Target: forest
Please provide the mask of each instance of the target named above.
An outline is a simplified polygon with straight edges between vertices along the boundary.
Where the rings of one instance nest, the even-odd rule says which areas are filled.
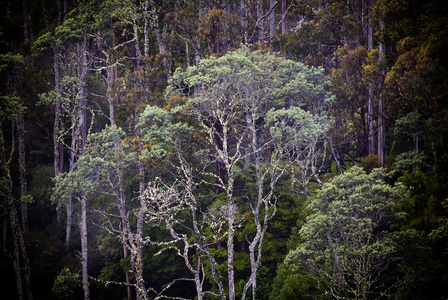
[[[0,190],[1,244],[0,277],[3,299],[31,300],[36,299],[167,299],[276,300],[299,299],[448,299],[448,62],[448,4],[441,0],[0,0]]]

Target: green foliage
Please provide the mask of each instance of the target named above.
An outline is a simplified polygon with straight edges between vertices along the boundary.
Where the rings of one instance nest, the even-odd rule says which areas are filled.
[[[376,155],[369,155],[369,156],[362,158],[361,163],[362,168],[368,173],[374,169],[374,168],[378,168],[380,167],[379,165],[378,156]]]
[[[405,152],[401,153],[395,157],[394,166],[397,169],[404,170],[408,170],[412,167],[420,166],[420,167],[424,166],[424,160],[425,156],[424,153],[420,152],[412,151],[407,151],[409,152]]]
[[[311,202],[309,208],[314,212],[300,230],[300,235],[303,241],[297,248],[288,254],[285,263],[295,270],[302,270],[314,276],[321,276],[325,277],[328,292],[335,296],[349,295],[360,297],[374,291],[376,284],[375,273],[384,271],[396,250],[396,245],[394,240],[386,230],[399,216],[395,210],[406,195],[404,187],[399,183],[392,187],[379,178],[386,175],[382,169],[373,169],[369,175],[358,167],[353,167],[342,174],[325,183],[322,188]]]
[[[63,251],[63,210],[59,209],[59,222],[50,199],[62,206],[66,199],[85,193],[89,196],[89,209],[102,209],[108,214],[117,212],[112,194],[117,193],[117,176],[123,175],[126,206],[131,227],[135,225],[136,193],[140,179],[135,165],[138,143],[143,142],[142,160],[147,182],[160,175],[169,182],[175,182],[180,161],[173,154],[180,149],[194,172],[201,170],[208,174],[193,174],[198,183],[193,191],[200,196],[198,207],[201,218],[215,216],[213,225],[201,220],[207,242],[211,242],[226,230],[226,194],[216,188],[217,176],[225,182],[228,178],[213,150],[222,150],[220,125],[227,123],[229,153],[246,155],[249,151],[247,123],[254,121],[261,168],[266,171],[269,151],[271,161],[283,160],[280,168],[302,155],[304,165],[294,164],[290,171],[297,179],[314,167],[320,175],[331,170],[331,177],[359,163],[368,174],[378,166],[377,156],[366,154],[370,118],[376,135],[378,97],[385,98],[385,109],[380,112],[386,124],[386,167],[398,170],[393,177],[410,189],[410,197],[396,205],[375,203],[370,195],[379,194],[378,201],[394,194],[372,185],[364,188],[361,181],[370,182],[373,178],[349,171],[361,191],[347,188],[339,181],[328,181],[318,197],[336,198],[318,207],[315,198],[309,208],[331,214],[331,218],[316,212],[301,232],[307,212],[291,177],[283,176],[275,193],[276,214],[270,221],[263,243],[263,256],[256,297],[264,300],[268,294],[270,275],[285,255],[287,239],[292,252],[303,245],[322,247],[311,260],[325,268],[331,255],[351,253],[345,261],[368,255],[372,259],[383,259],[390,263],[380,284],[389,287],[388,294],[397,299],[439,299],[448,296],[447,233],[448,155],[446,150],[448,103],[447,6],[443,0],[375,0],[373,5],[367,1],[317,0],[279,1],[274,9],[276,33],[262,41],[256,35],[267,31],[270,15],[260,19],[259,11],[268,12],[267,1],[181,1],[82,0],[78,1],[44,1],[4,2],[0,27],[0,118],[7,152],[1,159],[9,164],[0,180],[1,189],[12,187],[19,215],[28,206],[29,228],[25,240],[30,260],[35,298],[80,298],[80,286],[74,287],[76,295],[64,290],[74,278],[66,266],[73,270],[77,260],[70,249]],[[236,175],[234,199],[238,207],[235,248],[237,276],[244,278],[249,272],[246,238],[252,238],[256,231],[249,205],[258,197],[253,155],[237,162],[232,168]],[[332,278],[314,274],[302,264],[295,269],[281,265],[269,297],[276,299],[323,298]],[[92,276],[121,281],[130,262],[122,260],[122,244],[114,236],[92,230],[89,244],[95,256]],[[145,248],[145,280],[159,289],[174,278],[191,276],[170,250],[154,257],[159,249]],[[86,89],[87,122],[92,122],[86,149],[69,171],[71,132],[77,125],[81,87]],[[332,252],[319,243],[303,242],[304,238],[311,239],[311,225],[326,224],[316,234],[336,225],[332,218],[337,220],[347,242],[359,239],[370,239],[365,247],[351,248],[345,244]],[[28,195],[20,197],[16,119],[22,113],[25,121],[25,161]],[[220,263],[220,276],[226,277],[226,252],[222,236],[213,251]],[[64,172],[51,183],[55,168],[51,164],[56,143],[61,143],[60,162]],[[166,230],[153,224],[145,224],[145,233],[156,240],[167,240]],[[81,79],[78,52],[85,36],[88,75]],[[108,108],[115,108],[115,121],[122,129],[103,128]],[[8,257],[0,274],[7,286],[14,278]],[[314,142],[317,150],[316,160],[323,162],[322,169],[304,163],[311,161],[308,150]],[[92,298],[108,298],[106,289],[92,283]],[[174,218],[185,226],[191,222],[191,215],[183,210]],[[178,295],[191,295],[192,285],[176,283]],[[389,211],[374,229],[373,211]],[[12,235],[6,233],[5,256],[12,253]],[[330,167],[321,153],[331,148],[333,161]],[[310,189],[320,190],[320,181],[303,184]],[[125,292],[119,285],[112,297],[123,297]],[[368,100],[375,103],[373,117],[368,114]],[[369,49],[367,33],[373,33],[373,45]],[[353,276],[345,276],[346,286],[352,286]],[[60,123],[53,129],[56,108]],[[262,189],[267,190],[271,181],[265,178]],[[249,44],[234,51],[243,40]],[[110,223],[120,227],[118,218]],[[107,222],[103,215],[97,223]],[[55,282],[56,270],[62,270]],[[55,291],[49,295],[54,280]],[[54,140],[55,129],[60,138]],[[173,75],[173,66],[180,67]],[[331,193],[329,187],[338,184]],[[396,259],[389,260],[392,251]]]
[[[139,117],[139,121],[138,128],[140,128],[143,136],[143,142],[150,143],[151,148],[148,153],[149,156],[161,159],[167,156],[170,152],[170,148],[175,142],[175,140],[187,135],[190,129],[186,124],[178,123],[173,123],[173,118],[172,114],[156,106],[148,105]]]
[[[255,299],[260,300],[268,300],[271,292],[271,288],[270,283],[272,279],[272,275],[270,274],[268,269],[264,266],[260,266],[257,272],[257,286],[255,290]]]
[[[305,147],[317,139],[323,139],[326,135],[331,126],[331,123],[327,117],[314,116],[309,112],[297,107],[291,107],[288,109],[271,109],[266,116],[266,122],[270,128],[270,133],[275,140],[279,140],[286,139],[290,143],[298,147]]]
[[[255,105],[256,109],[261,110],[264,103],[270,99],[274,100],[275,108],[281,104],[285,105],[284,101],[286,96],[290,97],[290,104],[298,106],[302,106],[317,114],[324,113],[333,99],[332,95],[328,92],[329,80],[324,76],[322,68],[308,68],[302,64],[260,51],[253,52],[246,47],[242,47],[219,58],[213,58],[201,60],[198,67],[190,67],[185,70],[177,69],[171,80],[171,83],[167,90],[167,98],[172,97],[176,94],[189,95],[195,90],[200,92],[195,94],[194,100],[189,100],[199,103],[210,100],[210,93],[216,95],[231,95],[239,99],[246,99],[240,105]]]
[[[8,70],[11,71],[16,71],[25,65],[24,57],[20,54],[15,54],[7,53],[5,54],[0,54],[0,72],[3,72]]]
[[[79,296],[79,291],[81,287],[81,283],[79,277],[77,273],[73,273],[67,268],[63,268],[60,272],[54,282],[52,289],[52,295],[57,299],[75,299],[76,296]]]
[[[22,197],[19,200],[19,202],[24,203],[32,203],[34,200],[32,196],[30,195],[26,195]]]
[[[39,37],[33,44],[31,50],[34,56],[38,56],[43,54],[47,52],[53,45],[54,41],[54,35],[52,32],[48,31],[40,36]]]
[[[319,280],[322,280],[292,269],[284,264],[279,264],[276,277],[272,285],[272,290],[269,300],[278,300],[301,299],[331,299],[331,297],[325,295],[325,291],[320,290]]]
[[[119,155],[115,157],[116,146],[121,144],[124,133],[121,129],[114,126],[107,126],[103,131],[89,135],[83,155],[76,161],[73,171],[61,174],[55,178],[55,185],[53,197],[54,201],[58,201],[63,203],[71,197],[78,195],[81,191],[87,195],[95,191],[103,176],[112,170],[112,172],[116,171],[120,168],[125,168],[134,162],[134,155],[125,155],[124,151],[119,150]]]
[[[401,177],[398,180],[406,186],[410,188],[410,198],[404,203],[401,210],[406,212],[407,216],[403,223],[401,223],[404,228],[411,228],[421,230],[429,234],[429,228],[433,228],[443,210],[441,203],[443,202],[444,192],[444,187],[435,182],[419,168],[414,171],[405,171]]]

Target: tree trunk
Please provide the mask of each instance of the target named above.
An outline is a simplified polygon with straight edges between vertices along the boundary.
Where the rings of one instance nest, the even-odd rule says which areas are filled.
[[[275,184],[275,179],[271,177],[271,191],[268,191],[268,195],[264,196],[265,190],[263,184],[264,180],[260,165],[260,156],[258,153],[258,148],[256,126],[254,118],[248,118],[252,134],[252,140],[251,142],[252,152],[255,156],[254,159],[257,188],[257,201],[255,206],[250,205],[256,227],[255,235],[253,239],[249,244],[249,250],[251,270],[250,278],[243,288],[243,293],[241,299],[245,299],[248,288],[252,286],[252,299],[255,300],[255,292],[257,284],[257,280],[256,276],[261,260],[263,238],[267,229],[268,213],[269,208],[267,204],[268,199]],[[260,221],[260,214],[263,203],[265,208],[263,219]]]
[[[201,48],[201,40],[202,36],[201,31],[201,26],[199,22],[197,32],[197,37],[195,43],[195,62],[196,66],[198,66],[201,59],[201,52],[200,54]],[[205,14],[205,7],[203,1],[204,0],[200,0],[199,5],[199,20],[201,20]]]
[[[119,190],[117,199],[118,205],[120,212],[121,223],[121,227],[123,231],[122,239],[123,251],[123,257],[125,260],[129,258],[128,247],[128,240],[130,231],[128,221],[126,215],[126,199],[124,189],[123,175],[121,166],[118,171],[118,186]],[[111,126],[114,126],[115,122],[114,111],[115,101],[115,97],[112,93],[112,86],[115,79],[115,67],[111,66],[108,70],[107,81],[107,98],[109,105],[109,117]],[[130,300],[132,299],[132,287],[130,281],[129,273],[127,270],[125,273],[127,289],[127,299]],[[118,141],[114,143],[114,148],[115,154],[117,157],[121,154],[118,151],[119,145]],[[115,37],[113,33],[113,41]],[[121,158],[120,161],[121,164]]]
[[[274,51],[272,42],[275,35],[275,11],[274,7],[276,3],[276,0],[270,0],[270,17],[269,21],[270,29],[270,37],[269,39],[270,43],[270,47],[271,55]]]
[[[379,80],[379,84],[378,91],[379,89],[378,106],[378,139],[377,143],[378,147],[377,151],[378,155],[378,158],[380,166],[384,166],[385,152],[385,132],[386,128],[385,127],[384,108],[385,104],[385,100],[384,96],[382,92],[382,88],[385,75],[385,72],[383,68],[385,54],[384,43],[384,21],[380,20],[379,25],[380,33],[379,56],[379,63],[381,70],[381,76]]]
[[[80,81],[79,92],[79,100],[76,95],[72,95],[74,101],[78,101],[77,106],[77,111],[76,115],[72,116],[72,132],[71,149],[69,171],[72,172],[77,158],[83,153],[87,137],[87,117],[86,113],[87,99],[86,83],[87,71],[87,59],[86,55],[87,39],[87,34],[85,30],[83,33],[83,40],[79,43],[77,45],[78,71],[77,75]],[[68,247],[71,237],[72,223],[73,213],[72,209],[73,199],[69,198],[67,201],[67,213],[66,236],[66,246]]]
[[[216,265],[216,261],[213,258],[208,247],[207,246],[202,249],[204,252],[210,263],[211,274],[214,280],[218,287],[219,293],[221,300],[225,300],[226,298],[224,290],[223,285],[217,273]],[[205,237],[201,234],[199,229],[198,224],[196,217],[196,203],[194,203],[192,209],[192,215],[194,231],[201,240],[204,245],[207,245],[207,241]],[[202,290],[202,285],[201,288]]]
[[[15,150],[14,139],[13,141],[9,160],[6,156],[5,143],[3,135],[3,127],[0,122],[0,148],[1,172],[6,180],[4,186],[6,197],[6,205],[9,215],[13,239],[14,247],[13,264],[16,277],[16,285],[18,292],[18,298],[23,300],[22,268],[24,272],[25,286],[28,300],[32,300],[33,298],[31,290],[30,277],[30,271],[29,260],[27,254],[22,230],[20,226],[20,222],[14,202],[14,199],[12,193],[12,182],[10,174],[9,163]],[[20,260],[20,255],[22,256],[23,262],[23,268],[21,267]]]
[[[20,260],[19,253],[18,240],[17,235],[13,233],[13,261],[13,265],[15,273],[16,281],[16,285],[18,298],[19,300],[23,300],[24,299],[23,290],[23,286],[21,276]]]
[[[227,174],[228,180],[226,190],[228,206],[228,239],[227,244],[228,258],[227,262],[228,272],[229,296],[229,300],[235,300],[235,285],[234,262],[234,243],[235,217],[236,209],[233,197],[234,189],[234,176],[232,167],[229,163],[229,159],[228,155],[229,151],[228,146],[228,124],[222,126],[223,135],[222,140],[222,155],[219,155],[220,160],[224,163]]]
[[[84,295],[84,300],[89,300],[90,298],[89,282],[88,269],[88,252],[87,219],[87,198],[83,191],[80,198],[81,202],[81,219],[79,222],[79,226],[81,238],[81,244],[82,266],[82,284]]]
[[[271,138],[270,132],[270,128],[271,127],[267,126],[265,128],[265,136],[266,150],[266,154],[267,162],[270,162],[271,160],[272,155],[272,151],[270,142]],[[270,103],[271,99],[267,99],[264,113],[266,118],[268,112],[270,108]],[[286,104],[286,99],[285,102]]]
[[[25,155],[24,132],[24,120],[23,115],[19,112],[17,116],[17,122],[16,120],[18,137],[19,161],[20,178],[21,194],[22,199],[27,193],[27,189],[26,168]],[[25,234],[28,228],[28,223],[27,218],[28,214],[27,203],[22,201],[21,206],[21,218],[22,230]]]
[[[86,113],[87,107],[87,83],[86,85],[88,68],[87,63],[87,33],[84,29],[83,34],[83,38],[82,42],[77,45],[77,53],[79,61],[78,64],[78,75],[81,83],[80,90],[80,97],[78,105],[78,111],[79,121],[78,125],[81,136],[81,140],[77,150],[77,155],[81,155],[83,153],[87,138],[87,117]]]
[[[281,33],[284,34],[286,33],[288,29],[287,28],[287,11],[288,9],[287,4],[287,0],[281,0],[281,18],[282,16],[281,23]]]
[[[134,59],[133,57],[134,63],[134,72],[136,72],[140,70],[141,52],[139,46],[138,32],[139,30],[138,25],[136,22],[136,20],[134,20],[133,27],[134,43]]]
[[[59,141],[60,136],[59,135],[61,129],[62,123],[62,109],[60,85],[59,60],[59,46],[53,44],[53,59],[54,77],[56,97],[57,97],[56,102],[55,115],[53,133],[53,140],[54,162],[54,172],[56,177],[62,172],[63,158],[63,151],[61,145]],[[61,217],[61,211],[58,203],[56,208],[57,212],[57,220],[60,221]]]
[[[373,82],[369,84],[368,105],[367,121],[368,125],[368,133],[367,150],[369,156],[375,154],[374,147],[375,136],[374,123],[374,84]],[[373,0],[371,0],[371,3],[369,3],[368,8],[367,32],[367,46],[369,53],[373,48],[373,25],[371,21],[372,15],[372,10]]]
[[[23,22],[24,36],[24,40],[25,44],[29,42],[31,36],[30,35],[29,22],[30,24],[30,9],[29,4],[27,0],[23,0],[22,3],[23,7]]]
[[[150,0],[146,0],[145,3],[144,23],[144,27],[143,31],[144,37],[144,55],[145,57],[149,55],[149,41],[148,22],[149,8],[149,4]]]
[[[257,0],[256,3],[256,10],[257,18],[258,25],[260,29],[259,30],[258,41],[260,45],[261,46],[265,40],[265,32],[266,28],[265,25],[265,21],[263,17],[264,9],[262,0]]]
[[[146,14],[148,14],[148,10],[151,9],[153,13],[152,20],[152,26],[155,33],[156,38],[159,49],[159,53],[164,53],[165,55],[168,49],[166,43],[165,35],[167,27],[167,24],[164,24],[164,29],[163,31],[164,35],[161,35],[159,29],[159,21],[157,12],[154,0],[146,0],[145,8],[146,10]],[[167,57],[163,57],[162,60],[164,68],[168,79],[171,75],[171,61]],[[145,27],[147,26],[146,21],[147,23],[147,18],[145,18]],[[146,46],[146,36],[145,34],[145,48]],[[149,55],[148,54],[145,49],[145,55]]]
[[[240,13],[241,11],[240,17],[241,21],[240,25],[242,29],[243,33],[243,37],[242,35],[243,41],[246,45],[248,42],[249,35],[247,25],[248,9],[246,4],[246,0],[240,0]]]
[[[58,25],[63,25],[61,24],[65,21],[67,12],[67,0],[59,0],[57,1],[58,9]]]
[[[228,240],[227,244],[228,258],[227,265],[228,263],[228,268],[229,300],[235,300],[235,295],[234,260],[234,221],[235,223],[234,216],[234,210],[235,210],[232,196],[228,194],[228,208],[229,212],[228,215]],[[229,174],[229,186],[229,190],[233,189],[233,184],[230,183],[231,179],[230,178],[233,175]]]
[[[143,149],[143,144],[141,138],[141,134],[139,129],[135,128],[135,134],[138,144],[139,182],[139,198],[140,206],[139,211],[137,215],[137,229],[134,242],[135,246],[134,253],[133,252],[134,260],[133,266],[136,279],[137,299],[148,299],[147,294],[145,283],[143,276],[143,234],[144,216],[147,209],[146,204],[144,197],[145,185],[145,175],[144,164],[141,157]],[[138,122],[137,116],[135,122],[135,126],[136,128]]]

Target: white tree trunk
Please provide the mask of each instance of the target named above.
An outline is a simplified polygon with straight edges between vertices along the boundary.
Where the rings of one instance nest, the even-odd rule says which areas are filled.
[[[88,248],[87,217],[87,198],[83,191],[80,198],[81,202],[81,219],[79,223],[79,226],[81,238],[81,244],[82,266],[82,284],[84,295],[84,300],[89,300],[90,298],[89,282],[88,269]]]

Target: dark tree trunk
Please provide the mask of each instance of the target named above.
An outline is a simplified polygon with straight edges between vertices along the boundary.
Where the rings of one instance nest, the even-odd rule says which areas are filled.
[[[25,155],[24,128],[24,119],[22,114],[18,113],[16,122],[17,126],[18,143],[19,155],[19,166],[20,176],[21,196],[23,199],[27,194],[27,190],[26,167]],[[25,234],[28,228],[28,208],[26,202],[21,202],[21,220],[22,230]]]

